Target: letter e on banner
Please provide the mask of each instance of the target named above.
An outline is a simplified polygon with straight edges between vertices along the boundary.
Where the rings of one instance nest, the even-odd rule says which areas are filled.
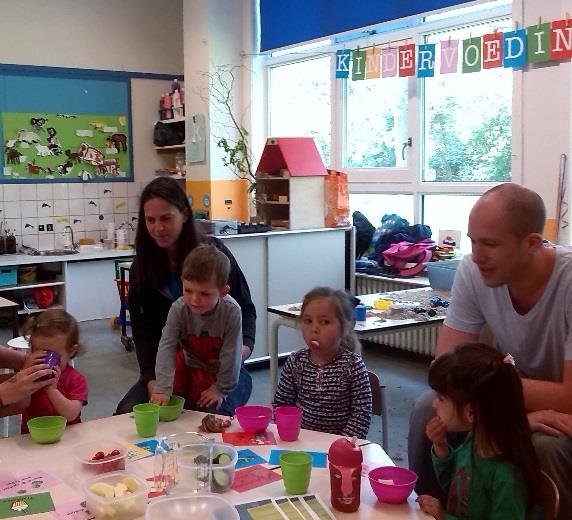
[[[503,60],[503,34],[498,32],[491,34],[487,34],[482,37],[482,63],[483,69],[488,69],[502,66]]]
[[[557,20],[552,22],[550,40],[551,38],[551,59],[556,60],[570,58],[572,57],[572,25],[569,25],[568,20]]]
[[[415,73],[415,44],[409,44],[407,45],[403,45],[398,47],[399,68],[399,76],[402,77],[413,76]]]
[[[348,78],[349,75],[351,51],[345,49],[336,51],[336,78]]]

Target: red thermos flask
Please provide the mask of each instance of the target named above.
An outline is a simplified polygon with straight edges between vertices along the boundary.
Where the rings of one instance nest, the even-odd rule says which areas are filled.
[[[357,511],[360,505],[360,495],[361,475],[363,456],[361,449],[355,443],[355,438],[353,441],[343,438],[333,442],[329,448],[328,455],[330,473],[331,493],[331,504],[337,510],[342,512],[349,513]]]

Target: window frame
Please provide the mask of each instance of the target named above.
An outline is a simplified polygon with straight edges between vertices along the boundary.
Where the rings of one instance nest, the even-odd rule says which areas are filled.
[[[346,83],[352,80],[337,80],[333,66],[330,73],[331,89],[331,159],[330,168],[347,172],[350,193],[391,194],[402,194],[413,195],[415,222],[423,223],[423,196],[437,194],[478,195],[500,183],[496,182],[439,182],[422,180],[423,113],[424,79],[413,76],[408,79],[408,111],[409,135],[414,142],[407,152],[407,166],[402,168],[348,168],[344,166],[345,144]],[[334,57],[337,50],[356,46],[368,47],[374,44],[381,46],[401,40],[409,40],[417,45],[423,43],[425,34],[509,16],[519,20],[518,1],[511,5],[498,6],[472,13],[440,19],[387,32],[381,31],[375,34],[364,30],[364,38],[337,43],[331,43],[309,51],[282,53],[276,57],[271,56],[265,59],[267,89],[265,89],[266,105],[266,131],[269,127],[270,118],[268,101],[270,85],[270,68],[279,65],[284,65],[328,54]],[[522,155],[521,109],[520,104],[522,93],[522,72],[515,69],[513,73],[512,100],[512,147],[511,182],[522,183],[522,168],[520,162]]]

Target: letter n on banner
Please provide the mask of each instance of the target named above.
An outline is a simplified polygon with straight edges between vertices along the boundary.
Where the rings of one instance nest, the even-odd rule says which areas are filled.
[[[413,76],[415,73],[415,44],[406,44],[398,47],[399,67],[399,76],[402,77]]]
[[[551,59],[556,60],[570,58],[572,57],[572,25],[570,25],[568,20],[557,20],[552,22],[552,29],[550,38],[551,40]]]
[[[358,49],[352,51],[352,81],[361,80],[365,79],[366,50],[362,50]]]
[[[527,39],[527,62],[532,63],[540,63],[550,61],[550,38],[551,32],[550,23],[542,23],[544,24],[530,26],[526,29]]]
[[[471,73],[481,71],[481,37],[473,37],[463,41],[463,58],[462,73]]]
[[[380,77],[380,66],[381,68],[380,59],[381,49],[375,46],[374,47],[366,49],[366,79],[374,79]]]
[[[336,51],[336,73],[335,77],[343,79],[344,78],[348,78],[349,74],[350,66],[351,51],[345,49]]]
[[[435,44],[424,44],[418,46],[417,73],[417,77],[434,77],[435,57]]]
[[[498,32],[491,34],[487,34],[482,37],[482,63],[483,69],[488,69],[502,66],[503,60],[503,34]]]
[[[524,67],[526,63],[527,52],[526,47],[527,38],[526,37],[526,32],[523,28],[518,30],[504,33],[504,40],[503,45],[504,51],[504,67],[507,68],[511,67],[514,68]]]
[[[441,52],[441,61],[440,72],[441,74],[456,73],[458,66],[458,40],[450,40],[444,40],[440,42]]]
[[[382,49],[381,55],[382,75],[383,78],[388,77],[395,77],[397,74],[397,48],[392,46]]]

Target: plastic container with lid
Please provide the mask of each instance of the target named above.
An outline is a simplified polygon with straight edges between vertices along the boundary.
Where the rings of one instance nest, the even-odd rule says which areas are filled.
[[[145,514],[145,520],[178,520],[182,518],[211,518],[219,520],[239,520],[239,515],[235,507],[223,498],[218,496],[210,495],[179,495],[155,500],[150,503]]]
[[[92,441],[75,446],[73,449],[76,461],[77,472],[81,480],[105,473],[125,470],[126,466],[126,448],[120,443],[109,440]]]

